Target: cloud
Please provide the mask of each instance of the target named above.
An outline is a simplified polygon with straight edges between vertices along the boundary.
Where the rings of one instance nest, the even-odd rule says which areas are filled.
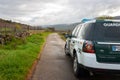
[[[80,22],[81,19],[84,18],[93,18],[97,16],[103,15],[107,15],[118,16],[120,12],[120,8],[119,6],[120,0],[58,0],[60,1],[56,0],[0,0],[0,17],[6,19],[12,19],[10,20],[21,22],[26,24],[37,25],[57,24],[63,23],[67,23]]]

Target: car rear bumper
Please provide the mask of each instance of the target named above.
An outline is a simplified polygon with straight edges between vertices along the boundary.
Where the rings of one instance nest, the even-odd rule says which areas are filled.
[[[120,64],[104,63],[101,63],[97,62],[96,57],[96,55],[94,54],[83,53],[81,56],[80,60],[79,58],[80,62],[79,60],[78,63],[83,65],[83,66],[95,69],[108,70],[116,70],[114,71],[119,70],[120,70]],[[79,57],[80,57],[80,56],[79,55]]]
[[[80,64],[79,65],[79,66],[87,70],[96,74],[106,74],[115,75],[120,74],[120,70],[115,70],[109,69],[105,69],[93,68],[84,66]]]

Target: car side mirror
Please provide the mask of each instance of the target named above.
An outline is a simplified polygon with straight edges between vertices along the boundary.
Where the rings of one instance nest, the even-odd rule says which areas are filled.
[[[69,37],[69,34],[65,34],[64,37],[67,38]]]
[[[65,38],[71,38],[73,36],[70,34],[65,34]]]

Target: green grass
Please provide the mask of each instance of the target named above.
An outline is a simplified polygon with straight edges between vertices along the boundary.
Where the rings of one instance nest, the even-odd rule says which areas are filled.
[[[60,35],[61,39],[64,39],[62,40],[66,41],[65,35],[61,33],[57,33]]]
[[[44,33],[36,34],[32,35],[26,38],[26,42],[24,44],[16,45],[18,46],[14,49],[15,48],[11,48],[9,47],[11,46],[7,45],[3,47],[1,47],[0,52],[0,80],[25,80],[25,78],[30,68],[35,60],[36,60],[39,53],[45,41],[46,36],[50,33],[48,32],[42,32]],[[12,41],[12,43],[10,45],[14,43]]]

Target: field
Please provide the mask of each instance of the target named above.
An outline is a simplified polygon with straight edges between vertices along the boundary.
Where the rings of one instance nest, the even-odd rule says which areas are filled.
[[[18,39],[17,40],[13,40],[13,41],[6,45],[0,46],[0,80],[25,80],[26,77],[28,72],[32,65],[35,60],[36,60],[39,53],[45,41],[45,39],[49,33],[50,32],[41,32],[43,33],[36,34],[30,35],[32,36],[26,37],[27,38],[23,41],[22,39],[22,41]]]

